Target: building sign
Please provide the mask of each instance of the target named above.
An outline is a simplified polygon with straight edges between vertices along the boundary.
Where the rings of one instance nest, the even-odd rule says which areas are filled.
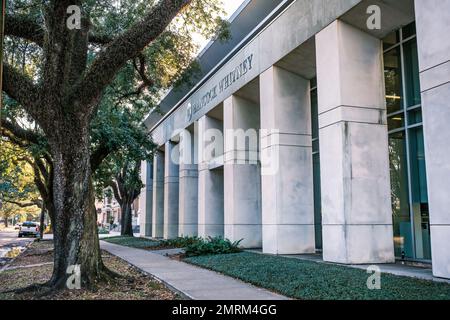
[[[218,95],[222,93],[242,77],[248,73],[253,67],[253,54],[251,54],[235,68],[230,72],[216,84],[211,88],[198,100],[194,102],[189,102],[187,109],[187,121],[191,121],[194,115],[216,99]]]

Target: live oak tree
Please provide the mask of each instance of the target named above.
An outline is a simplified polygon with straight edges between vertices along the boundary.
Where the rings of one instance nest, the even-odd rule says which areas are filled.
[[[127,2],[136,18],[123,22],[117,8],[124,9],[119,2],[101,1],[62,0],[36,1],[17,1],[29,5],[20,10],[10,10],[6,17],[5,32],[6,36],[19,38],[31,43],[38,53],[37,67],[32,77],[5,62],[3,77],[3,90],[11,98],[18,102],[41,129],[47,140],[52,160],[52,187],[54,211],[54,235],[55,253],[53,274],[47,285],[52,288],[63,288],[67,279],[67,268],[72,265],[80,265],[83,285],[89,286],[110,275],[102,262],[99,247],[94,206],[94,193],[92,179],[91,152],[90,125],[98,110],[105,91],[124,67],[131,61],[139,60],[141,71],[147,70],[145,53],[167,34],[193,30],[211,34],[217,25],[216,14],[218,9],[216,0],[178,0],[138,1],[140,6]],[[81,23],[79,28],[71,29],[67,27],[67,20],[70,16],[67,10],[72,4],[81,8]],[[108,23],[115,20],[106,18],[111,11],[116,16],[120,26],[116,29]],[[143,85],[136,89],[142,90],[153,83],[144,78]],[[158,61],[152,61],[153,67],[158,67]],[[176,16],[181,17],[171,25]]]

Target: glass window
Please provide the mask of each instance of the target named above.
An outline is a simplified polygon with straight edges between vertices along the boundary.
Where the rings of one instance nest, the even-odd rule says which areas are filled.
[[[425,156],[423,135],[423,131],[422,127],[409,130],[410,165],[411,169],[411,187],[412,209],[414,221],[415,235],[416,258],[421,259],[431,259],[430,237],[427,186],[426,173]]]
[[[421,108],[418,108],[408,111],[408,123],[409,125],[413,125],[422,123],[422,112]]]
[[[394,241],[395,255],[398,257],[406,257],[413,258],[412,232],[409,206],[407,160],[405,132],[399,132],[394,134],[390,135],[389,140],[390,164],[391,189],[394,235]]]
[[[399,31],[395,31],[390,34],[383,39],[383,44],[384,50],[386,50],[399,43],[400,39]]]
[[[322,248],[322,224],[321,201],[321,192],[320,169],[319,130],[318,102],[317,89],[313,89],[310,93],[311,97],[311,110],[312,128],[313,150],[313,166],[314,200],[314,209],[315,231],[315,235],[316,249],[321,250]],[[311,88],[315,88],[316,84],[316,78],[311,81]]]
[[[408,25],[402,28],[402,37],[403,39],[407,39],[410,37],[415,35],[416,33],[416,26],[415,22],[413,22]]]
[[[310,85],[311,89],[313,89],[317,87],[317,78],[314,78],[310,80]]]
[[[385,79],[386,93],[387,113],[390,114],[394,112],[398,111],[402,109],[402,103],[401,62],[401,56],[400,49],[401,48],[397,47],[385,53],[384,58],[384,73]]]
[[[391,45],[384,55],[385,69],[386,98],[388,114],[390,165],[395,254],[398,257],[431,260],[429,220],[425,159],[423,135],[420,85],[417,46],[415,35],[415,24],[413,23],[400,30],[395,37],[391,35],[385,42]],[[395,39],[397,44],[390,43]]]
[[[405,84],[406,90],[405,94],[406,100],[406,107],[410,107],[412,106],[419,105],[421,102],[420,84],[418,60],[417,45],[416,39],[412,39],[404,44],[404,54]]]
[[[318,110],[318,99],[317,90],[312,90],[311,93],[311,108],[312,128],[312,138],[314,139],[318,139],[319,137],[319,129]]]
[[[388,118],[388,125],[389,131],[404,128],[405,124],[404,119],[404,114],[402,113],[398,114],[397,114]]]

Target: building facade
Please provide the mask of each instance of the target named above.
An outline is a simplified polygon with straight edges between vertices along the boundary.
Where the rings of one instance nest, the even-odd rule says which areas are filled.
[[[152,163],[142,163],[142,178],[145,185],[140,197],[141,219],[141,235],[170,238],[184,235],[221,236],[234,240],[243,239],[242,246],[249,248],[262,248],[263,252],[274,254],[296,254],[321,252],[325,261],[347,264],[387,263],[400,259],[432,263],[434,276],[450,279],[450,147],[450,36],[450,0],[362,0],[281,0],[277,1],[249,0],[244,3],[232,19],[231,25],[242,25],[246,32],[232,48],[220,52],[214,43],[205,49],[203,57],[212,49],[222,53],[193,88],[188,88],[184,96],[170,92],[161,106],[166,116],[151,114],[145,122],[159,148]],[[254,25],[243,23],[252,18],[252,12],[263,12]],[[252,11],[262,5],[264,11]]]

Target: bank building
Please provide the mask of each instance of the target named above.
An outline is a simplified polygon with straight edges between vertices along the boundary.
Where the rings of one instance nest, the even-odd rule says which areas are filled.
[[[161,101],[159,107],[163,114],[153,111],[144,122],[159,148],[153,161],[142,163],[142,179],[145,185],[140,196],[141,236],[171,238],[181,236],[221,236],[234,241],[242,239],[243,248],[258,248],[268,254],[320,254],[324,261],[346,264],[372,264],[391,263],[399,259],[431,264],[436,277],[450,279],[450,0],[276,0],[246,0],[230,19],[231,39],[227,42],[211,42],[200,54],[201,75],[196,76],[194,83],[169,92]],[[380,29],[376,25],[377,12],[380,18]]]

